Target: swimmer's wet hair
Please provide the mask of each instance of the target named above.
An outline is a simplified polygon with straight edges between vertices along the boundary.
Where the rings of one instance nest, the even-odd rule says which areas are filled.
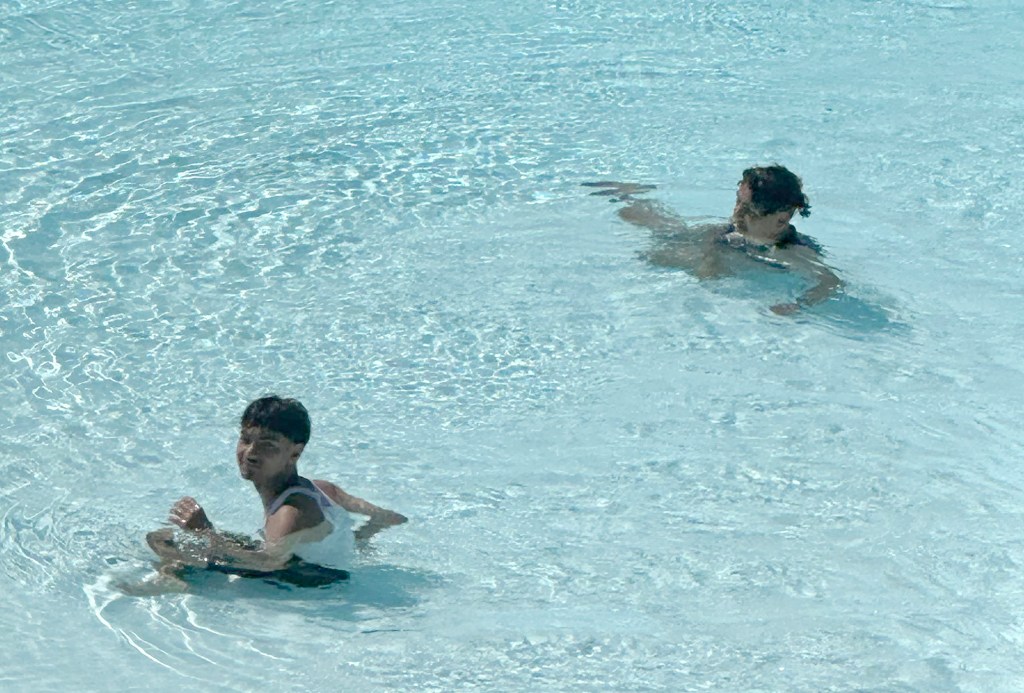
[[[777,164],[765,167],[754,167],[746,169],[743,173],[741,184],[746,183],[751,191],[751,207],[761,215],[768,215],[797,208],[801,217],[809,217],[811,208],[808,198],[802,191],[802,182],[800,178],[784,167]]]
[[[276,395],[268,395],[249,403],[241,418],[240,427],[245,428],[255,426],[276,432],[284,436],[294,443],[301,444],[307,443],[311,434],[311,421],[307,410],[297,399],[283,398]]]

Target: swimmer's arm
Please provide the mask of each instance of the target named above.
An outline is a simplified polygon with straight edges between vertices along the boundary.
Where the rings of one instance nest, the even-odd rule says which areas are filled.
[[[268,520],[266,531],[267,542],[260,542],[241,534],[217,531],[200,504],[191,497],[182,497],[172,507],[168,518],[171,523],[190,533],[178,541],[169,541],[164,529],[146,536],[151,547],[162,558],[200,567],[217,566],[229,566],[251,570],[278,570],[291,557],[290,544],[282,538],[296,531],[297,512],[292,508],[285,512],[275,513],[275,517]]]
[[[817,275],[817,284],[797,299],[798,304],[806,306],[813,305],[820,303],[826,300],[836,293],[842,287],[842,282],[832,271],[827,268],[823,268]]]
[[[147,542],[163,563],[179,566],[188,566],[206,569],[210,568],[267,573],[283,569],[292,555],[290,542],[283,541],[263,543],[237,534],[224,534],[211,530],[201,530],[182,535],[171,528],[163,528],[147,534]]]
[[[634,195],[646,193],[656,189],[655,185],[612,181],[583,182],[582,186],[597,188],[591,195],[608,197],[611,202],[622,202],[627,205],[617,212],[622,219],[634,225],[662,233],[673,233],[688,230],[684,220],[660,203],[646,199],[634,199]]]
[[[621,219],[633,225],[651,230],[656,233],[670,234],[688,231],[688,227],[684,220],[659,202],[645,199],[636,200],[631,198],[626,198],[627,205],[620,209],[618,213]]]
[[[210,533],[206,558],[208,567],[212,567],[261,572],[272,572],[284,569],[293,554],[292,549],[295,543],[286,541],[266,542],[261,545],[255,542],[244,545],[239,543],[235,536],[228,536],[218,533]]]
[[[313,482],[336,503],[347,511],[369,516],[369,521],[357,530],[356,535],[357,539],[367,539],[374,534],[387,527],[407,522],[407,518],[399,513],[375,505],[361,498],[349,494],[332,482],[318,479]]]
[[[191,495],[185,495],[172,506],[168,521],[189,532],[198,538],[192,542],[182,542],[181,546],[188,544],[195,547],[200,537],[218,536],[218,542],[222,544],[230,543],[235,547],[250,551],[258,549],[261,544],[251,537],[234,532],[217,532],[202,506]],[[147,538],[153,537],[164,538],[163,530],[156,532],[151,532]],[[150,546],[160,555],[160,551],[154,545],[154,540],[150,540]],[[209,545],[209,538],[205,538],[205,542]]]
[[[813,306],[826,300],[836,293],[842,286],[842,282],[832,269],[825,264],[820,254],[812,248],[805,246],[799,246],[792,249],[789,260],[793,269],[809,276],[816,282],[812,287],[799,296],[794,303],[779,304],[771,307],[772,311],[781,315],[790,314],[804,307]]]

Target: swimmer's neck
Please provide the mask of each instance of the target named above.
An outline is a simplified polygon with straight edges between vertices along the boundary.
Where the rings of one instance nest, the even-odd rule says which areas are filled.
[[[742,218],[738,219],[734,216],[731,221],[731,230],[741,235],[746,240],[754,244],[760,245],[773,246],[780,244],[791,233],[792,227],[788,225],[781,228],[773,227],[764,228],[756,224],[750,225]]]
[[[265,510],[273,503],[284,490],[294,486],[301,485],[302,477],[298,475],[297,470],[293,469],[283,474],[266,480],[257,481],[253,479],[253,484],[261,499]]]

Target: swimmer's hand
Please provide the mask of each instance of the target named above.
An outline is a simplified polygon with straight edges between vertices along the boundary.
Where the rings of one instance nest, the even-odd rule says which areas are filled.
[[[629,201],[632,195],[645,193],[656,189],[655,185],[618,182],[614,181],[598,181],[594,182],[585,182],[581,184],[586,187],[602,188],[589,194],[596,196],[603,196],[610,197],[610,202]]]
[[[801,307],[798,303],[780,303],[770,307],[770,310],[777,315],[790,315],[799,311]]]
[[[396,512],[382,509],[382,512],[372,515],[369,520],[354,532],[355,538],[358,542],[366,542],[373,536],[385,528],[407,522],[408,518]]]
[[[213,526],[202,507],[191,497],[182,497],[172,507],[168,518],[171,523],[188,531],[197,531],[212,530]]]
[[[374,514],[372,520],[386,526],[391,526],[401,524],[408,521],[407,517],[394,511],[385,509],[381,509],[381,512]]]

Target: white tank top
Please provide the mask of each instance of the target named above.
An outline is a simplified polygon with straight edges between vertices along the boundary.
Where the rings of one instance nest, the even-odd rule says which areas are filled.
[[[325,519],[332,527],[331,533],[319,541],[299,544],[295,546],[294,555],[304,561],[335,569],[350,570],[353,562],[354,546],[354,538],[351,518],[344,509],[335,503],[313,483],[312,488],[304,486],[293,486],[286,489],[274,499],[264,515],[268,517],[280,508],[288,497],[294,494],[304,495],[316,500]]]

